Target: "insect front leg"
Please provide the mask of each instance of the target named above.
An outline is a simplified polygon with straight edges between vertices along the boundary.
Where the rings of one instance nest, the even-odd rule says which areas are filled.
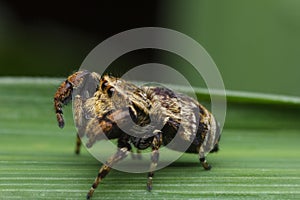
[[[117,163],[119,161],[125,159],[131,149],[130,144],[129,145],[126,141],[125,143],[123,142],[127,139],[122,138],[118,140],[118,151],[101,167],[95,180],[87,195],[87,199],[90,199],[92,196],[95,190],[99,184],[110,171],[113,165]]]
[[[75,123],[77,130],[76,144],[75,149],[75,153],[78,154],[80,153],[81,142],[81,138],[84,134],[84,130],[85,130],[86,123],[83,117],[84,115],[83,105],[83,101],[80,95],[76,95],[73,102],[73,114]]]
[[[54,107],[56,114],[58,125],[61,128],[63,128],[65,123],[64,121],[63,114],[63,106],[68,104],[72,98],[72,94],[73,88],[72,84],[67,80],[60,85],[60,86],[54,96]]]
[[[152,190],[152,181],[154,174],[154,172],[158,163],[159,157],[159,149],[162,143],[162,141],[161,132],[159,131],[154,137],[152,144],[152,148],[151,161],[150,167],[148,175],[147,186],[147,190],[150,191]]]

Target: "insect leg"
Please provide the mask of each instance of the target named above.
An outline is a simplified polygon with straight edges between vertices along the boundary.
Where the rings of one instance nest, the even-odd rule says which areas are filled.
[[[80,95],[76,95],[74,100],[73,103],[73,109],[75,125],[76,125],[78,131],[77,134],[76,140],[75,153],[78,154],[80,153],[81,141],[81,136],[83,136],[83,127],[84,129],[83,120],[83,103],[82,99]]]
[[[141,150],[137,149],[136,153],[136,157],[138,160],[142,160],[142,157]]]
[[[110,171],[113,165],[117,163],[119,161],[123,159],[128,155],[130,148],[128,143],[123,145],[124,147],[121,148],[119,147],[117,152],[101,167],[95,180],[87,195],[87,199],[90,199],[92,196],[95,190],[99,184]],[[120,138],[118,142],[119,142],[118,147],[120,144],[120,140]]]
[[[131,152],[131,156],[133,160],[137,160],[135,159],[140,160],[142,159],[141,150],[137,149],[135,153],[132,149],[130,152]]]
[[[205,157],[205,154],[203,146],[201,145],[199,152],[199,158],[200,162],[205,170],[210,170],[212,168],[211,165],[208,164]]]
[[[78,155],[80,153],[81,141],[79,134],[77,134],[76,140],[75,153]]]
[[[63,82],[62,82],[60,86],[54,96],[54,107],[56,114],[58,125],[61,128],[63,128],[65,123],[64,121],[63,114],[63,106],[68,104],[72,98],[73,87],[71,83],[67,80]]]
[[[154,175],[154,171],[156,168],[158,162],[159,156],[159,149],[162,143],[161,131],[154,136],[154,138],[152,143],[152,147],[151,162],[152,160],[150,167],[148,175],[147,186],[147,190],[150,191],[152,190],[152,180]]]

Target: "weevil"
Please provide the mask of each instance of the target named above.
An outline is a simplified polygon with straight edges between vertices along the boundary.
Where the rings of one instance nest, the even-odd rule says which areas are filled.
[[[205,170],[210,170],[211,167],[206,160],[206,155],[210,152],[215,152],[219,150],[220,130],[218,123],[213,115],[202,105],[194,99],[186,95],[175,92],[165,87],[159,86],[138,86],[121,78],[108,75],[101,76],[97,73],[84,70],[71,75],[63,82],[62,82],[54,96],[54,106],[59,127],[64,128],[63,107],[73,100],[73,114],[76,127],[78,131],[76,152],[79,153],[80,144],[81,144],[80,138],[86,136],[88,139],[86,146],[90,149],[98,140],[109,139],[117,139],[117,149],[115,154],[105,162],[99,170],[98,174],[87,195],[87,199],[90,199],[98,185],[109,172],[115,164],[125,158],[132,149],[132,145],[140,151],[151,147],[151,165],[150,163],[147,184],[147,190],[152,191],[152,179],[158,162],[159,154],[159,148],[163,145],[175,150],[198,154],[200,162]]]

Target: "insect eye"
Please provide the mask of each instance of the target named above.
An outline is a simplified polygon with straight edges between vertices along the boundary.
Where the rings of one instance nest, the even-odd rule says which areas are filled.
[[[108,96],[111,97],[112,97],[113,93],[115,90],[113,87],[110,87],[107,91]]]
[[[72,84],[67,80],[65,82],[66,88],[72,88]]]
[[[106,87],[107,89],[108,84],[107,80],[104,80],[102,84],[101,85],[101,90],[104,91],[105,91]]]

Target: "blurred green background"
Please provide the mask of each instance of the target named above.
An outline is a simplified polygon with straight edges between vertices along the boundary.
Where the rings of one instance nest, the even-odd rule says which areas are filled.
[[[71,73],[78,68],[85,57],[95,46],[105,39],[119,32],[132,28],[147,26],[159,26],[173,29],[186,34],[198,41],[209,53],[218,66],[227,89],[291,95],[300,96],[300,91],[298,87],[300,81],[299,77],[300,69],[299,65],[300,31],[300,1],[292,0],[228,0],[224,1],[210,0],[199,0],[181,1],[171,0],[144,2],[133,1],[129,2],[103,2],[91,1],[87,2],[77,1],[68,2],[50,1],[37,2],[39,1],[13,2],[2,0],[0,4],[0,76],[45,76],[64,77]],[[141,55],[140,63],[151,61],[146,53]],[[133,62],[132,57],[128,57],[128,63]]]
[[[209,161],[213,166],[213,171],[207,172],[202,170],[196,156],[185,154],[170,166],[156,173],[154,191],[148,194],[145,190],[145,174],[130,174],[114,170],[96,191],[94,199],[223,199],[300,199],[299,121],[300,101],[299,79],[300,17],[300,0],[197,0],[181,1],[177,0],[125,1],[35,1],[31,0],[23,1],[0,0],[0,199],[83,199],[96,174],[100,164],[84,147],[80,156],[74,155],[75,136],[76,132],[70,106],[65,108],[66,127],[62,130],[58,128],[53,107],[53,96],[61,80],[79,68],[87,54],[96,46],[108,37],[126,30],[139,27],[154,26],[170,28],[186,34],[199,42],[208,52],[216,63],[221,73],[227,90],[239,90],[244,92],[228,92],[228,106],[225,125],[218,154],[209,155]],[[190,74],[189,64],[177,56],[160,51],[143,50],[129,53],[119,59],[111,65],[128,68],[145,63],[154,62],[163,63]],[[295,99],[284,96],[253,94],[246,91],[297,96]],[[18,78],[26,76],[39,78]],[[60,77],[44,79],[40,77]]]

